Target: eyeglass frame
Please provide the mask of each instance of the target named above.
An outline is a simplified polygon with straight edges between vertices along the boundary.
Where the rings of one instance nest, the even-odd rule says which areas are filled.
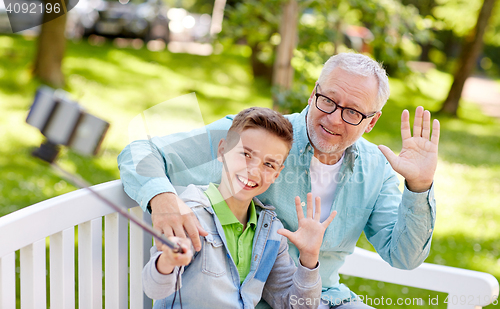
[[[355,109],[347,107],[343,107],[341,106],[332,99],[324,95],[317,92],[318,87],[320,83],[317,83],[315,89],[315,104],[316,108],[322,112],[327,114],[331,114],[335,112],[339,107],[341,111],[341,116],[342,120],[348,124],[355,126],[357,126],[365,119],[371,118],[371,117],[375,116],[378,112],[379,111],[374,112],[371,114],[366,115],[363,113]],[[345,120],[343,114],[345,109],[354,111],[360,114],[361,114],[362,118],[357,124],[354,124],[349,122]],[[327,112],[320,108],[319,109],[318,102],[318,98],[319,96],[323,97],[331,101],[335,106],[335,107],[332,112]]]

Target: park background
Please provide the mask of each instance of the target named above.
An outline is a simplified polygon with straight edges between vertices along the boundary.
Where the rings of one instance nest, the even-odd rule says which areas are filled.
[[[94,184],[120,178],[115,158],[128,143],[128,126],[131,120],[145,110],[169,99],[195,92],[205,124],[250,106],[272,107],[287,112],[298,112],[304,107],[323,63],[334,53],[356,50],[383,62],[390,76],[391,96],[375,129],[363,137],[376,144],[385,144],[396,152],[401,149],[400,114],[404,108],[412,112],[421,104],[441,122],[439,161],[435,179],[437,218],[430,254],[426,262],[492,273],[500,281],[500,121],[494,117],[500,115],[500,4],[494,0],[455,1],[451,0],[414,1],[410,0],[336,0],[300,1],[293,26],[295,31],[289,69],[293,69],[293,80],[279,79],[274,63],[283,59],[278,50],[285,30],[283,13],[292,1],[226,1],[221,32],[199,38],[177,36],[181,45],[170,42],[144,42],[133,39],[114,39],[93,35],[80,37],[69,34],[65,40],[58,74],[42,74],[34,68],[40,67],[41,33],[49,30],[27,31],[17,34],[0,34],[0,216],[49,198],[75,190],[73,186],[58,176],[46,165],[31,157],[30,152],[44,140],[39,131],[24,123],[37,87],[44,84],[62,88],[91,113],[109,121],[111,126],[98,157],[88,158],[63,148],[58,161],[65,168]],[[344,276],[340,279],[358,294],[374,298],[422,298],[425,307],[444,308],[445,294],[357,278]],[[213,14],[214,1],[164,1],[167,6],[201,14]],[[463,78],[465,72],[469,85],[467,95],[444,109],[453,82]],[[357,245],[368,250],[374,250],[363,235]],[[440,297],[439,307],[428,304],[428,299]],[[54,53],[61,46],[55,43],[48,48]],[[490,5],[488,17],[480,9]],[[50,72],[55,65],[43,63]],[[207,49],[204,55],[192,54]]]

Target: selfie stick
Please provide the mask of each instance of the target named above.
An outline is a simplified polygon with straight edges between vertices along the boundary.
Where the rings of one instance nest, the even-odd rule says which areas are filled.
[[[148,224],[132,215],[128,211],[112,202],[101,195],[91,188],[91,186],[84,180],[63,169],[52,160],[52,162],[39,152],[42,147],[33,152],[32,155],[50,163],[51,167],[60,173],[76,187],[89,190],[93,195],[102,201],[120,214],[128,219],[137,225],[167,246],[175,253],[185,253],[185,250],[178,244],[171,241],[158,231],[154,229]],[[46,143],[41,146],[49,147],[55,145],[48,143]],[[52,150],[57,153],[58,149],[56,148]]]

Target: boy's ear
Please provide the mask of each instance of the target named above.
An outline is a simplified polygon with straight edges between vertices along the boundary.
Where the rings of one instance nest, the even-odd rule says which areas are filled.
[[[279,176],[281,172],[285,166],[283,165],[282,164],[278,171],[274,177],[272,181],[273,184],[274,182]]]
[[[224,155],[225,151],[226,144],[227,144],[224,138],[220,140],[218,147],[217,156],[217,160],[221,162],[222,162],[222,156]]]

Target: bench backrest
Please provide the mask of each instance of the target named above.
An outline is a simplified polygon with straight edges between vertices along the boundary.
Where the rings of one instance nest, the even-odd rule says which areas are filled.
[[[19,308],[19,300],[23,309],[38,308],[64,309],[73,308],[78,304],[78,308],[107,308],[121,308],[148,309],[152,307],[152,301],[145,296],[142,289],[141,273],[143,266],[149,259],[149,249],[152,243],[152,238],[126,219],[120,216],[111,208],[95,197],[87,189],[82,189],[50,199],[20,210],[0,218],[0,308],[4,309]],[[148,215],[144,214],[140,207],[124,193],[121,182],[117,180],[92,187],[98,192],[108,199],[125,208],[138,217],[148,220]]]

